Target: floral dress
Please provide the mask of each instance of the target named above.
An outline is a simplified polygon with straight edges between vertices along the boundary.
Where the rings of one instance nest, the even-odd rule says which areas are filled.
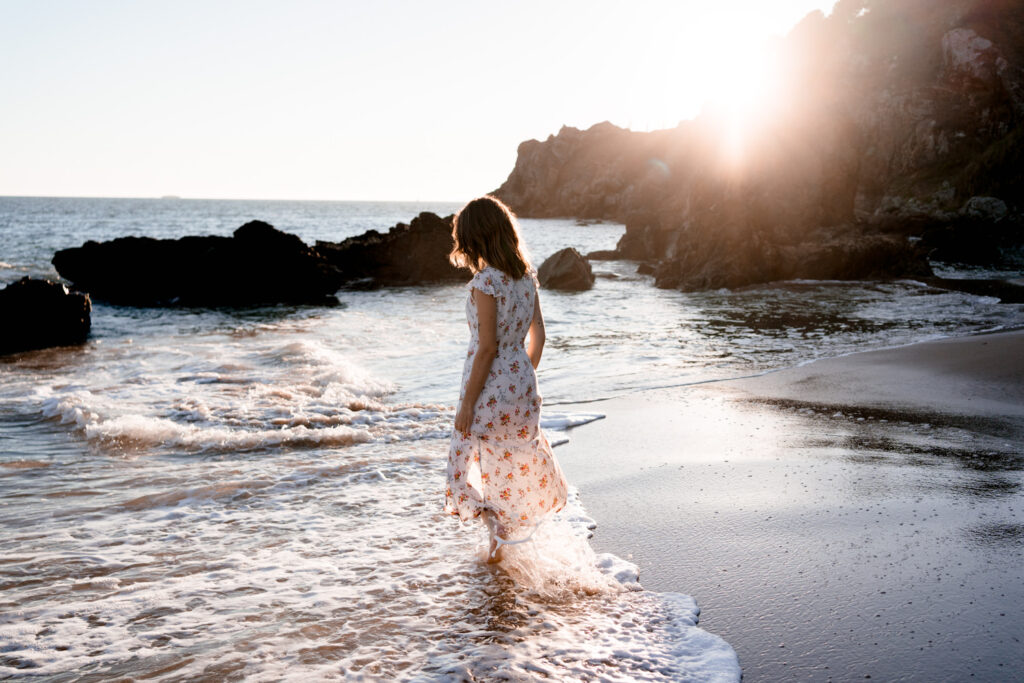
[[[563,474],[539,425],[542,398],[538,392],[536,374],[526,350],[524,341],[532,321],[538,286],[536,275],[532,270],[517,281],[494,267],[487,267],[475,275],[467,286],[471,292],[466,307],[471,338],[464,367],[459,407],[463,401],[479,340],[479,323],[472,290],[476,289],[495,298],[498,351],[477,401],[469,434],[453,432],[448,459],[445,510],[464,521],[478,516],[484,508],[494,510],[508,537],[521,535],[524,527],[534,527],[548,515],[561,509],[567,499],[567,485]]]

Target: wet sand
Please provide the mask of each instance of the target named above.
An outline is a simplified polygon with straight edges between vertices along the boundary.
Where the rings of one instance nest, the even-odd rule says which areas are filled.
[[[746,681],[812,680],[959,681],[1011,681],[1024,667],[1024,331],[944,340],[826,360],[760,377],[644,392],[603,402],[558,408],[605,412],[608,419],[571,431],[571,441],[559,449],[559,459],[599,526],[592,542],[598,552],[612,552],[637,562],[645,588],[693,594],[702,609],[701,627],[725,638],[738,652]]]

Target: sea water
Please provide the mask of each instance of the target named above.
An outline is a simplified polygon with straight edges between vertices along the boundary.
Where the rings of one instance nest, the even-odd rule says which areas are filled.
[[[551,679],[562,680],[737,680],[740,668],[730,645],[697,627],[698,606],[682,584],[674,594],[645,592],[627,558],[593,554],[586,537],[600,530],[577,493],[559,517],[541,526],[530,543],[509,547],[501,567],[486,565],[483,525],[464,527],[442,512],[445,458],[468,331],[464,318],[465,288],[456,284],[340,293],[341,307],[281,306],[244,309],[143,309],[94,304],[92,338],[81,347],[42,350],[0,358],[0,674],[86,681],[135,676],[180,680],[351,678],[369,680]],[[543,425],[556,444],[602,413],[565,413],[560,406],[651,388],[741,376],[859,350],[1022,324],[1024,309],[990,299],[934,290],[915,282],[858,283],[802,282],[730,292],[683,293],[659,290],[629,262],[594,262],[597,282],[588,293],[541,292],[549,338],[539,375],[545,406]],[[0,285],[26,275],[56,277],[49,260],[56,249],[124,235],[227,234],[249,219],[263,219],[306,240],[336,240],[410,219],[422,210],[451,213],[451,204],[0,198]],[[585,251],[612,248],[624,229],[617,224],[578,225],[572,220],[523,220],[523,230],[536,263],[566,245]]]

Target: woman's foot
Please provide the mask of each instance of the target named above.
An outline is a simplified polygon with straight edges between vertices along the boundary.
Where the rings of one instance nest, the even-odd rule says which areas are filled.
[[[496,538],[492,536],[490,540],[490,544],[486,562],[489,564],[493,564],[500,563],[503,558],[502,547]]]
[[[489,532],[489,546],[487,559],[487,563],[491,564],[498,563],[502,560],[502,545],[498,539],[504,535],[504,528],[498,524],[492,513],[488,510],[483,513],[484,522]]]

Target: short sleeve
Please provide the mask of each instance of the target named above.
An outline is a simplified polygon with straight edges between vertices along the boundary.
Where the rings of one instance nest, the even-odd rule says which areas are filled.
[[[476,289],[491,296],[497,296],[496,277],[492,268],[487,268],[475,274],[471,281],[466,285],[468,289]]]

